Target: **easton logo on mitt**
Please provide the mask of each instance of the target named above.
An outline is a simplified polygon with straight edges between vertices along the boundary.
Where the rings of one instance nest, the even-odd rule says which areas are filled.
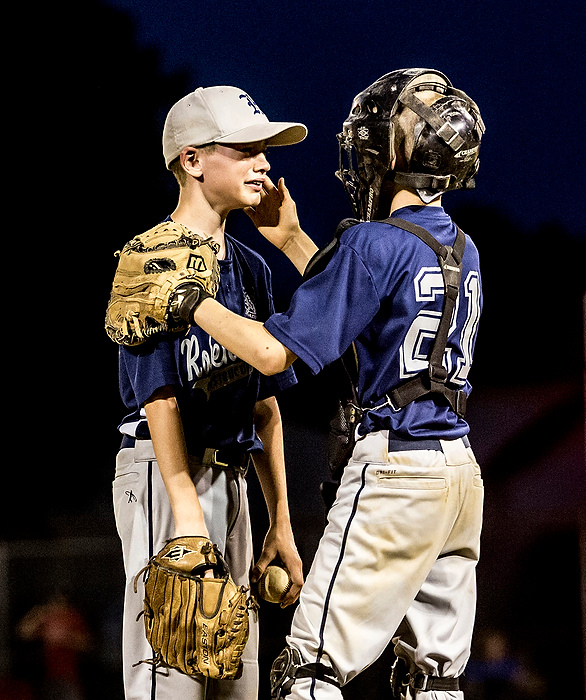
[[[188,325],[169,310],[179,291],[194,286],[204,296],[215,297],[219,284],[218,244],[210,238],[204,239],[194,234],[185,226],[172,222],[164,222],[130,240],[117,254],[119,258],[106,314],[105,326],[108,336],[116,343],[128,346],[140,345],[155,334],[165,331],[183,331]]]
[[[138,662],[150,663],[157,667],[174,668],[190,676],[205,676],[215,679],[236,679],[242,675],[242,654],[249,636],[249,611],[252,601],[245,586],[236,586],[229,573],[227,565],[216,546],[207,538],[195,536],[174,538],[167,543],[159,553],[152,557],[147,566],[135,579],[135,591],[139,577],[145,575],[144,620],[146,637],[154,653],[154,658]],[[204,575],[211,570],[213,577]]]

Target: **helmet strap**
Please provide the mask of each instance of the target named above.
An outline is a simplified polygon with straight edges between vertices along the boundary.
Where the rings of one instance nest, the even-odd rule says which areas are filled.
[[[394,172],[394,181],[397,186],[403,188],[407,188],[415,190],[423,189],[428,190],[439,190],[444,191],[448,190],[453,176],[449,175],[443,176],[437,176],[426,174],[412,173]]]

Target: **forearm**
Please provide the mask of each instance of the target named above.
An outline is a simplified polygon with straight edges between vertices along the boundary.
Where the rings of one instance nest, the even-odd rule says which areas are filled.
[[[287,239],[281,250],[296,268],[301,275],[303,275],[308,263],[318,250],[318,248],[308,235],[299,228],[299,233]]]
[[[253,461],[265,500],[271,525],[281,522],[289,523],[290,519],[287,492],[286,476],[284,460],[283,433],[280,412],[276,399],[272,397],[266,400],[257,402],[255,413],[255,423],[256,431],[263,444],[264,452],[253,454]]]
[[[169,500],[175,523],[175,536],[188,535],[198,535],[209,536],[198,496],[190,473],[182,423],[176,399],[169,388],[156,393],[144,404],[156,458]]]
[[[266,330],[261,322],[256,321],[242,317],[232,312],[213,299],[207,298],[197,308],[193,317],[196,324],[213,337],[218,343],[262,373],[268,375],[276,374],[285,370],[297,357]]]
[[[281,605],[286,606],[295,602],[303,584],[303,566],[295,544],[291,523],[288,503],[281,417],[276,398],[271,398],[257,402],[255,409],[255,425],[257,432],[263,443],[264,451],[253,455],[253,461],[268,509],[270,526],[264,541],[261,555],[253,570],[252,579],[256,581],[269,564],[274,561],[281,561],[289,572],[293,583]]]

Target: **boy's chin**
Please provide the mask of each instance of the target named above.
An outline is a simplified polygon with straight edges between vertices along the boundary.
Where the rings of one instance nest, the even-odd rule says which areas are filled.
[[[243,208],[252,207],[256,207],[260,205],[261,201],[262,198],[260,193],[257,194],[252,195],[254,196],[249,196],[245,198],[242,199],[246,200],[246,202],[243,206]]]

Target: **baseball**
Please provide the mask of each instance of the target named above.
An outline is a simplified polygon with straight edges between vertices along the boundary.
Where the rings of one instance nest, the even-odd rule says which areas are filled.
[[[280,566],[276,565],[269,565],[258,581],[258,592],[261,598],[272,603],[280,603],[292,585],[292,581],[287,570]]]

